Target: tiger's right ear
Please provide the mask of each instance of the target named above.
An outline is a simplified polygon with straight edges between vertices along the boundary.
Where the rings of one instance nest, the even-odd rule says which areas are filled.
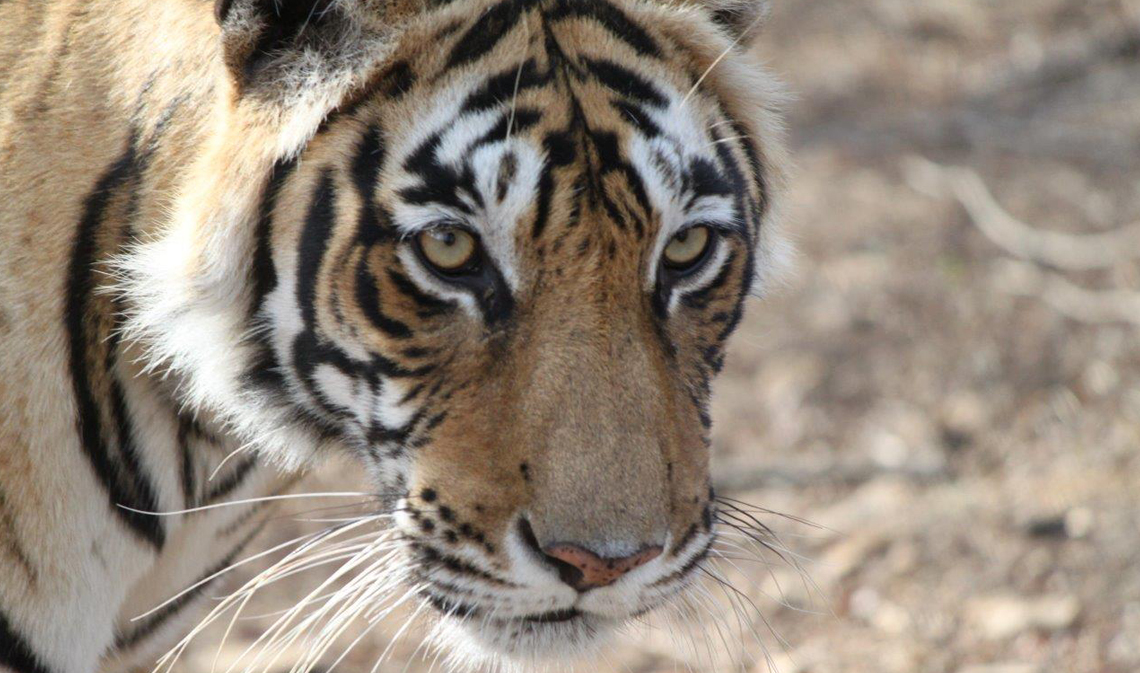
[[[721,26],[736,43],[739,47],[748,48],[759,33],[759,29],[767,19],[770,13],[770,5],[768,0],[700,0],[702,4],[711,12],[714,22]]]
[[[298,69],[318,69],[351,50],[361,33],[354,26],[348,8],[353,0],[215,0],[215,18],[222,29],[222,48],[224,63],[241,92],[257,89],[269,94],[275,86],[281,89],[278,94],[286,94],[285,87],[295,86]]]

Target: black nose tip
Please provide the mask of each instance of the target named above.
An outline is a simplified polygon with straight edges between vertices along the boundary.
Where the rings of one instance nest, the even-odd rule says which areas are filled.
[[[610,585],[629,572],[657,557],[662,551],[662,547],[658,545],[647,546],[632,554],[620,557],[602,557],[581,545],[568,542],[553,543],[543,547],[537,539],[528,521],[520,519],[520,534],[526,544],[542,558],[556,569],[563,582],[581,592]]]

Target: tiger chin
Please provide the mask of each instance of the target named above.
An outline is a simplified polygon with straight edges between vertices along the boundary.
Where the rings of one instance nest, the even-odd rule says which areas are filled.
[[[418,614],[435,614],[433,636],[456,662],[530,666],[583,654],[632,620],[678,600],[711,554],[718,508],[709,480],[710,388],[746,302],[776,279],[789,248],[776,227],[787,166],[779,116],[782,91],[748,51],[765,8],[757,0],[221,0],[11,0],[0,4],[0,626],[0,672],[69,673],[134,670],[185,648],[231,566],[259,550],[250,541],[270,524],[273,500],[305,497],[289,490],[301,472],[332,455],[351,456],[371,478],[368,514],[293,545],[356,569],[362,579],[320,605],[335,628],[351,617],[374,618],[382,589],[406,597]],[[240,604],[245,587],[221,606]]]

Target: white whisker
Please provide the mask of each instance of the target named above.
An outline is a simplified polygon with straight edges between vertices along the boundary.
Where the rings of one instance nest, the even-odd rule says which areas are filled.
[[[142,510],[120,504],[116,505],[125,510],[141,514],[156,516],[171,516],[203,511],[226,507],[262,502],[313,497],[369,497],[373,494],[357,492],[328,492],[322,493],[286,494],[250,498],[213,504],[192,508],[159,512]]]

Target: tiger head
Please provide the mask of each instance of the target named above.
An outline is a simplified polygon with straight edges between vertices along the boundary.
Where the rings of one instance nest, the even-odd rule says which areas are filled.
[[[664,0],[458,0],[441,3],[219,1],[221,95],[201,154],[191,167],[167,230],[137,252],[132,276],[139,309],[132,326],[179,379],[188,402],[216,414],[268,456],[294,466],[327,451],[351,451],[367,467],[400,532],[407,581],[460,638],[485,654],[522,660],[577,652],[635,616],[668,602],[691,581],[713,542],[713,504],[709,476],[709,390],[746,300],[772,278],[784,247],[773,226],[785,163],[776,111],[780,91],[746,50],[762,6],[753,0],[680,4]]]

